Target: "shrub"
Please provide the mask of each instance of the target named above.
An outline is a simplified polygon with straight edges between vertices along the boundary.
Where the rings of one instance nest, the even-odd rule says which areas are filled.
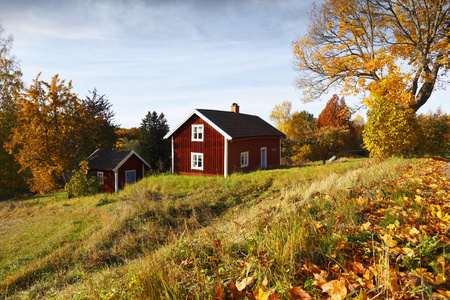
[[[450,154],[450,117],[439,109],[435,113],[430,112],[427,114],[422,114],[417,117],[418,124],[420,125],[422,131],[421,140],[417,149],[417,152],[421,154],[436,155],[442,155],[444,156]]]
[[[96,177],[91,174],[87,173],[88,168],[86,160],[80,163],[80,167],[78,171],[75,171],[69,183],[66,184],[65,189],[68,192],[69,198],[74,197],[93,195],[99,192],[100,186],[99,182],[98,182]]]
[[[367,123],[363,131],[363,137],[366,147],[369,151],[371,156],[382,158],[398,155],[410,155],[414,149],[418,142],[418,138],[420,135],[420,129],[415,118],[415,114],[413,110],[401,104],[389,100],[385,98],[378,98],[372,104],[367,114]]]

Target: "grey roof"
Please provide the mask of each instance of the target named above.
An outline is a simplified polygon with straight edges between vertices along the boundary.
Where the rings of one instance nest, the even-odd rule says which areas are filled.
[[[141,158],[138,154],[133,151],[125,151],[103,150],[98,149],[89,156],[86,160],[90,169],[107,170],[114,171],[123,164],[127,158],[134,154],[149,167],[150,167],[146,161]]]
[[[234,139],[254,137],[270,137],[268,136],[282,137],[286,135],[273,126],[257,116],[253,115],[223,111],[203,109],[196,109],[199,112]]]
[[[164,138],[167,139],[171,136],[185,123],[195,114],[201,118],[218,131],[228,139],[236,139],[260,137],[285,137],[286,135],[259,117],[253,115],[238,113],[227,111],[222,111],[206,109],[195,109],[188,117],[169,132]]]

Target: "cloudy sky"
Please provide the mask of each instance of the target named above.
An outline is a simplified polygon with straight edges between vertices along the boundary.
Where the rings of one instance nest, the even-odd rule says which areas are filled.
[[[42,72],[41,78],[48,81],[57,73],[61,79],[72,80],[75,92],[82,99],[95,88],[109,100],[116,114],[116,122],[127,128],[139,126],[148,111],[164,112],[170,126],[174,127],[195,108],[229,110],[232,103],[237,102],[241,107],[241,112],[255,114],[267,120],[273,107],[277,104],[287,100],[293,102],[293,110],[307,110],[317,117],[331,95],[324,96],[322,100],[311,104],[302,104],[300,91],[294,88],[293,83],[297,75],[293,68],[291,42],[306,33],[309,21],[307,13],[311,8],[314,1],[308,0],[69,0],[0,0],[0,21],[6,33],[14,36],[13,52],[20,61],[24,81],[29,85],[38,73]],[[437,92],[419,112],[426,112],[441,106],[445,112],[450,113],[450,106],[444,102],[445,92]],[[348,104],[355,105],[358,99],[347,99]]]

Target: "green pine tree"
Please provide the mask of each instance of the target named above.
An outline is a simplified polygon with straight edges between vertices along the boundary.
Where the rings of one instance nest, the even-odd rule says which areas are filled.
[[[163,138],[169,131],[169,127],[163,113],[158,114],[154,111],[148,113],[141,123],[139,140],[140,144],[140,154],[150,165],[153,170],[163,171],[169,169],[170,163],[170,141],[164,140]]]

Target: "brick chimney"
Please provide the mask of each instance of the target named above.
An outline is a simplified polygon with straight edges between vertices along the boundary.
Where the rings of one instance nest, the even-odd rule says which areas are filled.
[[[237,114],[239,114],[239,105],[237,103],[233,103],[231,107],[231,111]]]

